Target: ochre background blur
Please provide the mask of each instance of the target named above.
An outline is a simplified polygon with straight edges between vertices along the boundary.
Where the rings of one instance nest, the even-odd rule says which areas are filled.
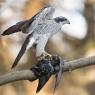
[[[92,56],[95,55],[95,0],[0,0],[0,33],[1,33],[10,26],[21,20],[30,18],[34,15],[42,8],[48,4],[50,4],[55,7],[56,11],[54,15],[54,17],[61,15],[66,16],[70,19],[71,23],[71,26],[65,26],[63,27],[64,33],[59,33],[54,36],[48,43],[46,47],[46,51],[52,54],[56,54],[62,57],[63,59],[68,60],[72,60],[77,58],[86,57]],[[80,69],[70,72],[64,73],[60,83],[55,93],[55,95],[95,95],[95,66],[91,66],[84,68]],[[0,36],[0,75],[6,74],[7,73],[11,71],[11,67],[17,55],[24,40],[26,36],[27,35],[20,33],[16,33],[18,34],[13,34],[9,36]],[[16,82],[5,85],[0,87],[0,95],[35,95],[37,86],[37,81],[30,83],[32,82],[26,81],[18,81],[20,82]],[[36,62],[35,53],[35,51],[31,48],[23,57],[20,61],[18,65],[15,69],[29,69],[32,65],[32,64]],[[52,77],[43,89],[37,95],[53,95],[53,91],[55,79],[56,78]]]

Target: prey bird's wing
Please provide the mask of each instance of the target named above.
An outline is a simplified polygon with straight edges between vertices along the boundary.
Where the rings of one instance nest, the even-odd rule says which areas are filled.
[[[62,76],[62,71],[60,71],[57,75],[56,73],[56,77],[55,75],[56,79],[54,89],[53,93],[54,93],[57,87],[58,86]]]
[[[57,87],[58,86],[61,79],[63,72],[62,66],[63,68],[62,64],[63,66],[63,59],[61,63],[60,61],[60,69],[58,73],[57,73],[55,77],[56,77],[55,85],[53,93],[54,93]]]
[[[27,22],[29,21],[27,20],[23,21],[21,21],[10,27],[4,31],[1,35],[6,36],[4,35],[8,35],[21,31],[21,27]]]
[[[45,76],[39,78],[39,82],[36,92],[37,93],[41,90],[50,78],[51,76],[51,74],[49,74]]]
[[[32,35],[33,34],[29,34],[23,44],[20,50],[20,51],[17,56],[12,66],[13,69],[18,63],[21,58],[25,52],[27,48],[30,41],[30,39]]]

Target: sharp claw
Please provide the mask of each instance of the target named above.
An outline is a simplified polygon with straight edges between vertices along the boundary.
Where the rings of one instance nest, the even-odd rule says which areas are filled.
[[[40,60],[47,59],[51,59],[52,55],[51,55],[46,52],[45,52],[37,59]]]

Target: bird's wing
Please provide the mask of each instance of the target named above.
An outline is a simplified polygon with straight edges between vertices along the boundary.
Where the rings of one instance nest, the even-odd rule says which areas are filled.
[[[53,93],[54,93],[57,87],[58,86],[61,79],[63,72],[62,66],[63,68],[62,64],[63,66],[63,61],[64,60],[60,61],[60,67],[59,71],[56,75],[55,77],[56,77],[55,85]]]
[[[53,17],[54,10],[55,11],[54,7],[47,7],[45,8],[44,8],[31,18],[29,20],[27,23],[25,23],[21,29],[24,33],[27,33],[26,30],[29,26],[30,28],[31,23],[32,25],[32,31],[30,32],[34,32],[33,31],[38,25],[39,24],[43,23],[45,21],[43,20],[50,19]],[[29,32],[29,31],[28,30],[28,32]]]
[[[38,19],[43,20],[47,19],[51,19],[53,16],[53,12],[54,14],[55,8],[53,7],[46,7],[42,9],[39,14]]]
[[[21,27],[26,23],[29,21],[27,20],[23,21],[21,21],[10,27],[4,31],[1,35],[6,36],[4,35],[8,35],[21,31]]]
[[[34,28],[35,30],[35,26],[36,28],[38,24],[42,22],[43,22],[43,20],[47,19],[51,19],[55,10],[53,7],[47,7],[45,8],[44,8],[31,18],[29,20],[21,21],[10,27],[1,34],[1,35],[6,36],[4,35],[8,35],[21,31],[24,33],[26,33],[30,31],[28,31],[26,32],[27,28],[29,28],[32,23],[32,29],[33,27],[32,31],[32,33]]]
[[[51,76],[51,74],[49,74],[45,76],[39,78],[39,82],[36,92],[37,93],[42,89],[47,82]]]
[[[21,58],[25,52],[27,48],[30,41],[30,39],[32,36],[32,34],[29,34],[23,44],[20,50],[20,51],[17,56],[12,66],[13,69],[18,63]]]
[[[30,19],[30,22],[34,20],[32,19],[36,20],[34,19],[39,20],[40,23],[41,20],[50,19],[53,17],[53,12],[54,14],[55,8],[53,7],[46,7],[42,9],[35,15]]]

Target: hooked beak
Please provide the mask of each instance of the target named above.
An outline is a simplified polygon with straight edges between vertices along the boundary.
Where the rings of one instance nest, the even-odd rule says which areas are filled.
[[[70,22],[67,18],[66,23],[66,24],[70,24]]]

